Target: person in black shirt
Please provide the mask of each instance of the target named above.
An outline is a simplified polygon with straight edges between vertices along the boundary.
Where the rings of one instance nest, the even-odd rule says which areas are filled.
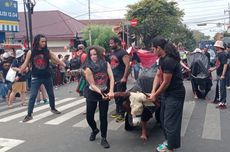
[[[228,60],[227,61],[228,67],[226,75],[226,83],[227,89],[230,89],[230,43],[228,43],[226,47],[227,47],[226,50]]]
[[[110,146],[106,139],[107,135],[107,130],[108,122],[107,117],[108,113],[109,101],[114,95],[113,88],[114,90],[114,79],[111,67],[109,63],[105,60],[103,53],[103,48],[96,46],[92,46],[91,48],[90,46],[87,56],[87,60],[85,66],[85,76],[90,86],[86,86],[84,90],[84,95],[86,98],[86,103],[87,107],[86,114],[87,121],[92,130],[92,132],[89,139],[90,141],[94,141],[96,137],[96,136],[99,132],[99,128],[98,130],[94,117],[94,116],[98,103],[99,103],[100,120],[101,140],[101,145],[105,148],[109,148]]]
[[[126,87],[129,73],[130,65],[130,60],[129,56],[127,52],[121,48],[121,42],[118,38],[114,37],[110,39],[109,43],[110,47],[112,50],[110,56],[110,63],[115,81],[114,91],[117,92],[122,92],[126,91],[127,85]],[[114,118],[116,118],[116,122],[120,122],[124,121],[124,117],[125,111],[123,107],[123,102],[125,101],[124,97],[115,97],[116,109],[116,113],[111,115]]]
[[[51,110],[52,113],[57,114],[58,114],[62,113],[58,111],[55,107],[55,100],[53,88],[53,82],[51,76],[50,64],[49,60],[51,59],[56,62],[55,63],[59,64],[64,67],[66,67],[66,65],[55,56],[55,54],[50,51],[47,46],[47,40],[45,36],[40,34],[39,34],[35,36],[33,45],[32,50],[28,51],[25,61],[21,67],[19,73],[23,73],[31,61],[32,68],[31,73],[32,78],[31,83],[30,97],[28,107],[28,111],[27,115],[24,119],[23,122],[27,122],[33,118],[32,115],[35,102],[38,93],[39,87],[40,89],[41,84],[44,84],[46,90],[49,97],[49,102]]]
[[[181,125],[182,119],[183,107],[185,96],[185,89],[183,84],[183,80],[180,63],[180,56],[176,48],[172,43],[168,42],[162,37],[157,37],[153,39],[153,45],[154,53],[160,57],[158,70],[154,79],[153,86],[149,99],[156,103],[157,97],[161,95],[161,123],[165,136],[166,140],[167,141],[157,147],[157,151],[162,151],[173,152],[175,149],[180,147],[181,139]]]
[[[209,69],[210,73],[211,72],[215,70],[216,70],[217,74],[217,81],[216,90],[216,94],[215,98],[213,102],[218,104],[217,108],[224,109],[226,109],[226,94],[227,96],[226,87],[226,74],[228,66],[227,63],[227,55],[224,51],[224,46],[222,41],[216,41],[214,45],[215,48],[217,52],[217,57],[216,66],[212,68]]]

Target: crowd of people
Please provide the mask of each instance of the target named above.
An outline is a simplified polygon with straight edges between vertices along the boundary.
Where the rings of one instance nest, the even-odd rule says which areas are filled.
[[[125,100],[125,96],[115,96],[114,92],[126,92],[128,79],[130,73],[130,69],[133,69],[135,79],[137,80],[141,66],[141,61],[135,49],[131,56],[122,48],[120,39],[116,37],[110,38],[109,43],[111,50],[109,53],[103,48],[99,46],[89,46],[86,52],[83,44],[79,44],[71,60],[69,55],[64,56],[60,55],[56,56],[47,46],[47,38],[43,35],[39,34],[35,36],[32,49],[28,51],[16,50],[14,55],[6,52],[1,55],[0,76],[0,88],[2,97],[7,99],[8,106],[11,106],[18,92],[20,94],[22,107],[28,104],[28,110],[23,122],[31,121],[36,99],[39,103],[42,99],[45,103],[49,103],[51,112],[55,114],[62,114],[55,106],[55,102],[54,85],[62,85],[68,82],[78,80],[78,84],[77,91],[86,98],[86,119],[92,131],[89,137],[89,141],[94,141],[98,133],[101,132],[101,145],[105,148],[111,147],[107,140],[108,117],[109,101],[114,98],[116,105],[116,110],[111,116],[119,123],[124,121],[126,110],[123,105]],[[184,101],[185,99],[185,88],[183,84],[183,72],[182,67],[186,70],[191,73],[191,79],[194,96],[196,98],[200,97],[197,92],[201,87],[194,74],[195,65],[202,66],[201,61],[193,61],[190,66],[185,62],[190,53],[184,50],[181,44],[177,46],[162,37],[158,36],[152,40],[152,48],[155,55],[159,58],[156,75],[153,79],[151,91],[148,95],[144,93],[150,102],[158,106],[158,99],[160,99],[160,121],[165,137],[165,141],[156,147],[157,151],[162,152],[173,152],[180,147],[181,141],[180,136]],[[217,70],[217,77],[216,96],[213,103],[218,103],[217,108],[223,109],[227,109],[226,98],[226,87],[230,85],[230,71],[228,67],[230,55],[230,45],[227,45],[226,53],[225,47],[222,41],[217,41],[214,45],[217,55],[217,61],[214,67],[210,67],[210,56],[208,52],[208,48],[199,49],[194,52],[203,54],[207,58],[208,66],[204,66],[208,72],[208,78],[211,78],[211,72]],[[98,104],[99,105],[100,129],[98,129],[94,116]],[[147,140],[146,122],[141,124],[142,128],[141,138]],[[12,82],[8,77],[10,69],[16,73]],[[27,104],[25,98],[27,90],[30,90],[30,97]],[[72,74],[76,72],[77,76]],[[206,95],[210,89],[204,94]]]

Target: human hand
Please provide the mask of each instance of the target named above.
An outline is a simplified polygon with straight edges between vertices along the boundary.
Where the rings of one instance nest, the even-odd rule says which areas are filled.
[[[109,99],[112,99],[114,96],[114,92],[109,92],[107,95]]]
[[[152,103],[156,102],[156,97],[154,93],[151,93],[148,99],[152,102],[154,102]]]
[[[23,73],[23,71],[20,67],[18,73]]]
[[[207,70],[211,73],[213,70],[214,72],[214,68],[210,68]]]
[[[17,75],[15,78],[15,82],[16,82],[20,79],[19,78]]]
[[[27,66],[24,72],[27,73],[29,70],[29,68]]]
[[[220,78],[221,80],[225,79],[225,76],[223,75],[222,74]]]
[[[122,83],[127,82],[127,79],[125,78],[123,78],[119,81]]]

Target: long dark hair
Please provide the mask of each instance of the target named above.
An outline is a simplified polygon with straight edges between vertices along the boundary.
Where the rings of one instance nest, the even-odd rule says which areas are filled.
[[[109,39],[114,41],[114,43],[117,43],[119,47],[120,45],[121,47],[121,40],[117,37],[113,37]]]
[[[45,38],[47,41],[47,39],[44,35],[40,34],[39,34],[35,36],[34,39],[32,50],[32,51],[40,49],[39,48],[39,43],[41,38]],[[48,50],[47,43],[46,44],[46,45],[44,49],[47,50]]]
[[[88,49],[87,55],[86,66],[87,67],[88,67],[95,72],[103,70],[103,71],[107,70],[107,63],[105,59],[105,57],[103,53],[105,52],[105,49],[102,47],[96,45],[92,45],[94,46],[90,46]],[[96,50],[97,55],[97,59],[98,59],[97,63],[95,63],[91,60],[90,51],[92,50]]]
[[[158,36],[154,38],[153,41],[153,47],[156,47],[157,49],[158,46],[164,50],[168,56],[173,58],[174,59],[178,62],[180,62],[180,57],[179,52],[178,52],[176,47],[173,44],[162,37],[160,36]]]

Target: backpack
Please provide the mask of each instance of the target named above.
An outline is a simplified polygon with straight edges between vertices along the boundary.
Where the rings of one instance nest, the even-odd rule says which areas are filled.
[[[83,53],[80,54],[80,55],[70,60],[70,68],[71,70],[75,70],[81,68],[82,63],[81,62],[81,57]]]

